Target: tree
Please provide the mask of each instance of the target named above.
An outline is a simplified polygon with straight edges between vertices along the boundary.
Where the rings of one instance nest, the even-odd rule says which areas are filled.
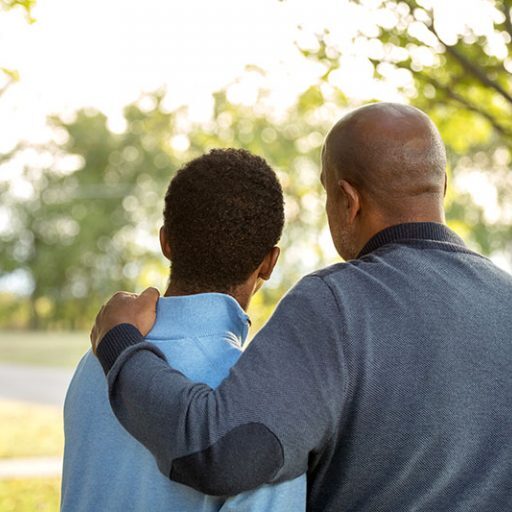
[[[32,10],[36,3],[36,0],[0,0],[0,10],[8,11],[16,8],[20,8],[24,10],[26,15],[29,22],[33,22],[35,20],[32,16]]]
[[[278,172],[286,195],[287,224],[282,241],[283,256],[274,280],[257,298],[254,323],[259,325],[285,290],[303,274],[326,261],[319,239],[326,230],[319,179],[319,150],[329,122],[317,90],[313,88],[304,93],[283,118],[274,119],[268,110],[233,103],[228,100],[228,90],[215,94],[213,117],[208,123],[189,123],[186,110],[167,112],[163,106],[163,93],[148,94],[124,110],[126,126],[122,133],[112,132],[103,113],[91,110],[79,110],[71,121],[57,117],[50,119],[57,141],[43,148],[34,148],[47,163],[46,167],[26,166],[24,173],[25,183],[32,188],[25,198],[16,196],[13,185],[2,194],[12,220],[7,231],[0,232],[0,276],[22,269],[31,279],[33,288],[30,298],[32,328],[64,327],[71,328],[87,328],[103,299],[117,289],[137,289],[150,284],[162,287],[169,272],[156,247],[165,190],[176,169],[184,162],[215,147],[243,147],[265,157]],[[266,92],[260,90],[257,104],[264,105]]]
[[[322,95],[315,86],[304,92],[282,117],[276,118],[269,109],[265,108],[267,92],[262,89],[252,105],[235,104],[229,101],[226,91],[219,91],[214,98],[215,104],[212,120],[204,126],[196,127],[189,132],[190,147],[186,158],[195,156],[213,147],[242,147],[265,158],[277,172],[283,187],[285,198],[286,224],[281,242],[282,255],[273,279],[254,299],[251,313],[254,325],[260,325],[267,317],[284,292],[304,274],[332,261],[325,249],[325,241],[330,242],[324,211],[324,199],[319,177],[320,150],[325,134],[331,123],[333,116],[330,104],[324,104]],[[340,97],[340,104],[345,99]]]
[[[30,298],[32,328],[53,326],[86,327],[98,305],[107,295],[120,288],[130,288],[149,255],[140,236],[141,230],[156,231],[152,223],[161,197],[155,193],[166,184],[176,167],[168,153],[168,134],[172,130],[173,114],[165,113],[160,109],[161,96],[156,95],[151,98],[153,106],[146,112],[137,105],[130,105],[125,109],[126,129],[122,134],[113,133],[108,127],[106,117],[97,111],[81,110],[71,122],[56,117],[50,120],[62,141],[38,150],[50,161],[48,167],[26,166],[24,173],[25,184],[33,188],[26,198],[21,198],[4,191],[5,205],[10,211],[11,224],[0,236],[0,275],[21,268],[31,277],[33,288]]]
[[[365,19],[370,20],[365,29],[354,36],[350,51],[367,60],[373,67],[375,79],[385,82],[396,81],[398,90],[414,105],[426,111],[436,122],[448,147],[451,176],[456,186],[469,178],[476,179],[485,172],[485,187],[489,198],[496,194],[496,205],[487,205],[481,197],[476,205],[467,194],[460,190],[448,198],[448,217],[453,226],[462,231],[477,248],[487,254],[503,251],[510,254],[512,234],[510,204],[512,198],[511,175],[508,168],[511,160],[512,139],[512,43],[511,0],[482,0],[480,22],[458,26],[446,11],[447,2],[426,0],[349,0],[354,9],[363,11]],[[323,63],[326,71],[321,81],[327,85],[340,69],[341,58],[346,50],[340,47],[329,32],[318,35],[318,45],[314,48],[302,48],[304,56]]]
[[[28,22],[32,24],[35,20],[32,16],[32,10],[36,2],[35,0],[0,0],[0,11],[8,11],[19,8],[23,9],[25,13]],[[2,68],[0,63],[0,70],[4,76],[4,81],[0,85],[0,96],[2,96],[9,87],[11,85],[19,79],[17,71],[3,67]]]

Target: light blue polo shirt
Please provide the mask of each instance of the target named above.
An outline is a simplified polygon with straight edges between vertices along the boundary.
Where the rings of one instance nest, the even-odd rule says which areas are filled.
[[[171,481],[159,472],[154,457],[123,429],[113,414],[108,400],[107,385],[103,371],[96,357],[89,351],[79,363],[67,393],[64,409],[65,446],[61,506],[61,512],[212,512],[216,511],[231,512],[257,511],[262,512],[300,512],[305,510],[306,496],[306,475],[293,480],[274,485],[268,485],[227,499],[205,495],[185,486]],[[215,387],[227,376],[232,365],[237,361],[248,332],[248,316],[231,296],[215,293],[186,296],[160,298],[157,307],[157,321],[146,339],[157,345],[174,367],[193,380]]]

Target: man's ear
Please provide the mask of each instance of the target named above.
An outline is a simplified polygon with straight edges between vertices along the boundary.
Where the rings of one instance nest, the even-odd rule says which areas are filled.
[[[444,188],[444,192],[443,197],[446,197],[447,188],[448,184],[448,175],[449,174],[445,173],[445,179]]]
[[[360,211],[361,207],[361,197],[357,189],[347,181],[343,179],[338,181],[338,186],[340,190],[342,195],[345,199],[344,203],[346,210],[347,219],[349,223],[352,223]]]
[[[171,260],[171,248],[168,241],[165,231],[164,227],[162,226],[159,233],[160,243],[162,253],[170,262]]]
[[[260,267],[259,271],[258,278],[265,280],[269,280],[275,267],[280,255],[280,248],[275,245],[268,253],[265,257]]]

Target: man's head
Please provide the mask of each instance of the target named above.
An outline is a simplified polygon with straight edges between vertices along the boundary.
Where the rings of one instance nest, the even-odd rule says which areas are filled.
[[[161,230],[161,243],[163,252],[171,261],[172,281],[180,290],[190,293],[213,291],[235,294],[237,288],[250,282],[250,295],[260,286],[263,280],[269,278],[279,254],[279,249],[275,247],[281,235],[284,222],[284,210],[282,189],[274,172],[263,159],[244,150],[230,149],[216,149],[186,164],[171,181],[165,199],[164,224]]]
[[[438,131],[426,114],[411,106],[389,103],[375,103],[356,109],[337,122],[327,136],[322,153],[322,181],[327,193],[326,209],[333,241],[339,254],[346,259],[355,258],[364,245],[374,234],[388,226],[405,222],[444,222],[443,201],[446,188],[446,155],[444,146]]]

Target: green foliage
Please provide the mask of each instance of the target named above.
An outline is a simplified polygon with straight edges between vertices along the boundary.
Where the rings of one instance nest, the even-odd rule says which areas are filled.
[[[189,156],[194,156],[212,147],[241,147],[265,157],[278,174],[284,189],[286,206],[286,224],[281,242],[283,252],[273,285],[265,286],[261,293],[271,304],[305,272],[325,262],[323,250],[318,241],[325,226],[323,195],[319,179],[320,150],[324,135],[330,124],[329,115],[322,116],[321,92],[317,89],[308,89],[289,110],[284,118],[274,119],[265,109],[258,110],[252,106],[234,105],[227,100],[225,92],[215,94],[214,118],[207,126],[193,130],[189,133],[190,145]],[[265,93],[261,92],[255,105],[262,105],[265,101]]]
[[[56,117],[50,121],[65,141],[44,150],[53,161],[49,168],[26,167],[23,178],[32,189],[29,198],[23,199],[7,194],[5,205],[10,209],[12,221],[9,230],[0,236],[0,274],[23,268],[31,275],[34,285],[31,297],[31,324],[32,328],[49,327],[85,328],[101,301],[116,289],[131,288],[134,277],[141,272],[142,256],[148,252],[142,243],[136,239],[142,230],[155,237],[157,225],[152,223],[159,208],[163,190],[176,167],[168,152],[168,136],[172,131],[174,114],[164,113],[160,107],[161,96],[153,96],[154,106],[146,112],[134,105],[127,107],[125,114],[127,129],[121,134],[114,133],[108,128],[105,116],[97,111],[81,110],[71,122]]]
[[[263,90],[251,106],[229,102],[229,88],[215,94],[212,119],[204,123],[191,123],[185,108],[169,112],[164,107],[162,91],[151,94],[126,107],[124,114],[125,130],[113,131],[103,113],[87,109],[79,110],[73,119],[55,117],[50,120],[55,133],[55,143],[43,148],[17,148],[0,158],[0,163],[29,151],[36,151],[45,164],[26,166],[22,179],[29,192],[20,197],[11,186],[1,185],[2,207],[10,213],[11,222],[8,229],[0,232],[0,276],[22,269],[34,284],[28,303],[3,304],[12,314],[0,314],[0,325],[30,325],[35,328],[87,329],[101,302],[116,289],[139,289],[150,284],[164,288],[168,270],[156,244],[165,189],[180,164],[214,147],[242,147],[265,157],[278,173],[285,191],[287,223],[282,241],[283,255],[274,277],[255,300],[255,324],[259,326],[282,293],[302,274],[328,262],[325,252],[326,230],[322,191],[318,180],[320,148],[326,131],[350,101],[330,80],[332,72],[341,72],[342,50],[327,32],[319,35],[317,47],[302,50],[306,58],[320,62],[325,70],[319,82],[306,89],[284,115],[276,116],[267,106],[267,93]],[[512,147],[512,98],[508,97],[512,85],[509,73],[512,32],[510,21],[511,1],[486,2],[493,10],[494,32],[483,36],[468,26],[448,44],[438,32],[437,12],[425,8],[423,1],[379,0],[351,0],[375,22],[355,37],[352,49],[372,63],[376,79],[386,81],[392,76],[402,77],[400,90],[415,105],[428,112],[437,124],[448,146],[450,190],[447,198],[449,223],[485,254],[510,251],[512,230],[505,214],[512,198],[510,166]],[[485,175],[487,195],[477,199],[463,188],[464,181]],[[498,198],[492,216],[483,198]],[[261,73],[254,66],[246,72]]]
[[[0,0],[0,10],[4,10],[6,11],[11,10],[15,8],[20,8],[24,10],[29,23],[33,23],[35,21],[32,15],[32,10],[36,3],[36,0]]]
[[[15,195],[12,190],[5,190],[3,206],[10,212],[12,221],[8,230],[0,233],[0,276],[22,269],[29,275],[33,284],[29,308],[18,308],[18,317],[29,310],[31,328],[87,329],[102,301],[117,289],[138,289],[149,284],[163,287],[169,270],[156,249],[164,193],[177,168],[186,161],[214,147],[243,147],[265,157],[278,172],[286,194],[287,224],[282,241],[283,256],[274,280],[261,292],[259,311],[269,312],[269,308],[300,275],[325,261],[319,238],[324,227],[322,194],[318,178],[319,151],[327,126],[327,116],[322,115],[322,99],[319,90],[311,89],[305,93],[283,118],[274,120],[266,110],[228,102],[225,90],[216,94],[213,118],[205,124],[190,124],[186,110],[168,112],[162,107],[163,93],[157,92],[127,106],[124,113],[126,127],[120,134],[111,130],[104,115],[94,110],[80,110],[72,120],[55,117],[50,120],[59,143],[36,149],[49,161],[46,167],[25,167],[23,178],[31,192],[24,198]],[[255,324],[261,324],[266,316],[258,315]],[[265,93],[261,92],[258,104],[265,102]],[[14,317],[2,315],[11,326]]]
[[[448,148],[451,176],[456,183],[462,183],[470,173],[485,173],[488,183],[497,189],[499,216],[490,219],[481,200],[477,206],[468,195],[454,194],[448,204],[448,218],[451,224],[468,233],[470,242],[478,249],[487,254],[497,250],[511,252],[512,228],[509,207],[512,201],[511,175],[508,170],[512,149],[512,0],[492,0],[482,3],[482,17],[492,29],[485,31],[480,27],[466,26],[458,32],[446,35],[441,27],[453,26],[453,20],[447,19],[441,7],[444,2],[429,2],[421,0],[349,0],[355,9],[360,9],[365,19],[370,20],[354,37],[351,50],[367,60],[373,66],[375,79],[383,81],[398,80],[398,89],[411,103],[427,112],[437,124]],[[330,75],[339,68],[343,49],[337,46],[328,31],[318,35],[317,47],[302,49],[304,56],[322,63],[326,70],[321,82],[328,85]],[[493,158],[497,151],[501,158]],[[481,165],[486,156],[486,166]]]
[[[9,11],[19,7],[24,10],[27,22],[30,24],[36,22],[32,15],[32,10],[36,3],[36,0],[0,0],[0,11]],[[3,67],[0,64],[0,74],[3,74],[4,80],[0,84],[0,98],[11,85],[19,80],[19,74],[16,70]],[[0,163],[3,155],[0,154]]]

